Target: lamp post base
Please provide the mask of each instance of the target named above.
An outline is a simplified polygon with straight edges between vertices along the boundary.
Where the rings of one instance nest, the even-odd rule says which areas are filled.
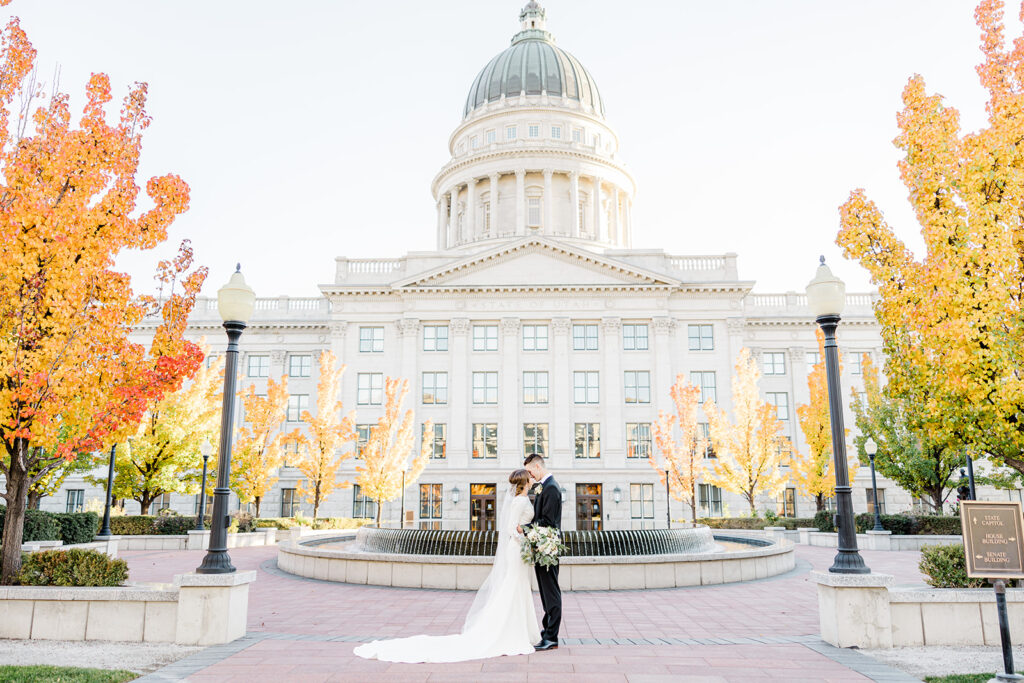
[[[829,569],[829,573],[844,574],[870,574],[870,568],[866,566],[862,557],[857,550],[840,549],[835,557],[833,565]]]
[[[210,550],[205,556],[200,566],[196,568],[195,572],[199,574],[221,574],[232,573],[236,571],[235,567],[232,564],[229,555],[226,550]]]

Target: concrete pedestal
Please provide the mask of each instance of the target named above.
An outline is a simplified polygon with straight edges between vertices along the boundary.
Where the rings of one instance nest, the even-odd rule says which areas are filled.
[[[211,530],[189,530],[186,545],[186,550],[207,550],[209,546]]]
[[[868,538],[867,549],[872,550],[880,550],[887,551],[892,550],[891,531],[884,530],[882,531],[868,530],[866,534]]]
[[[225,574],[184,574],[175,576],[174,583],[180,589],[174,642],[186,645],[211,645],[227,643],[245,635],[246,629],[249,584],[255,580],[257,571],[252,570]]]
[[[884,574],[839,574],[812,570],[811,577],[818,587],[820,629],[822,639],[836,647],[893,648],[893,633],[888,591],[888,587],[893,583],[893,576]]]

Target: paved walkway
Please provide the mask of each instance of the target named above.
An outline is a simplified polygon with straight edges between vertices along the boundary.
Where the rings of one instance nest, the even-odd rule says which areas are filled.
[[[857,652],[829,647],[818,639],[816,588],[807,575],[811,568],[828,568],[835,550],[797,546],[797,570],[780,577],[739,584],[661,590],[565,593],[561,649],[552,652],[451,664],[396,664],[364,660],[351,654],[356,643],[383,637],[458,632],[473,595],[467,592],[355,586],[294,577],[275,568],[276,547],[232,549],[231,556],[237,569],[259,569],[258,579],[251,587],[247,638],[228,645],[208,649],[157,672],[143,680],[238,681],[660,681],[915,681]],[[169,581],[174,574],[191,570],[201,561],[201,553],[184,551],[125,552],[133,581]],[[893,574],[897,583],[921,583],[916,552],[862,552],[872,570]]]

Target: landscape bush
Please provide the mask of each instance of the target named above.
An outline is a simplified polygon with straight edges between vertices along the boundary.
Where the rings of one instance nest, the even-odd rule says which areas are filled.
[[[938,588],[976,588],[985,587],[988,583],[987,579],[969,578],[967,574],[965,553],[963,545],[955,545],[926,545],[921,548],[921,559],[918,566],[920,571],[927,577],[926,581],[930,586]]]
[[[703,524],[714,529],[730,529],[759,530],[770,526],[783,527],[790,531],[803,527],[814,527],[814,520],[809,518],[800,518],[778,517],[770,520],[767,515],[765,519],[748,517],[729,517],[701,518],[697,520],[698,524]]]
[[[883,529],[889,531],[894,535],[961,535],[961,530],[960,518],[955,516],[891,514],[880,516]],[[820,511],[815,516],[813,525],[820,531],[829,532],[837,531],[833,524],[834,511]],[[874,528],[874,513],[862,513],[855,516],[855,524],[858,534]]]
[[[97,550],[71,549],[69,550],[52,550],[23,554],[22,565],[18,580],[22,585],[43,586],[120,586],[128,579],[127,563],[123,560],[111,558]]]
[[[836,531],[834,523],[834,511],[822,510],[815,513],[812,526],[814,526],[818,531],[825,532],[832,532]]]
[[[93,512],[84,512],[80,513],[52,513],[60,528],[60,537],[65,545],[88,543],[92,541],[99,529],[99,516]]]
[[[280,530],[286,530],[297,526],[297,524],[293,518],[256,518],[254,521],[254,525],[256,529],[268,528],[274,528]]]

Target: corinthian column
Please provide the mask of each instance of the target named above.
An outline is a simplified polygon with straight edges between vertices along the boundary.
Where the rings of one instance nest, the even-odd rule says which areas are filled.
[[[515,171],[516,183],[516,210],[515,214],[516,218],[515,231],[515,235],[523,235],[526,233],[525,220],[525,170],[520,169]]]
[[[489,236],[497,236],[500,232],[498,225],[499,210],[498,193],[499,173],[494,173],[489,176],[490,186],[490,217]]]
[[[575,170],[569,173],[570,187],[570,236],[579,237],[583,226],[580,225],[579,198],[579,174]]]
[[[544,215],[543,234],[552,235],[555,233],[552,220],[553,210],[552,169],[543,169],[544,191],[544,196],[543,201]]]
[[[603,225],[601,203],[601,178],[594,176],[592,179],[592,209],[593,213],[592,230],[594,239],[601,241],[605,236],[603,233]]]
[[[475,189],[477,180],[471,177],[467,182],[467,191],[466,212],[465,216],[466,224],[466,238],[468,242],[476,239],[475,213],[476,205]]]

